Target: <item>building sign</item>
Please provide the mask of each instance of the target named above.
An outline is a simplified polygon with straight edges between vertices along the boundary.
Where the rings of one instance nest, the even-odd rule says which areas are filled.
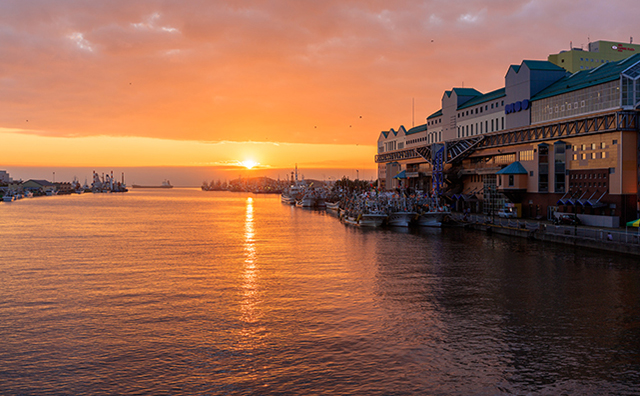
[[[518,112],[529,109],[530,105],[530,101],[526,99],[522,101],[518,101],[514,103],[508,104],[505,107],[505,114],[508,114]]]
[[[622,44],[617,44],[619,45],[614,45],[613,44],[612,49],[617,51],[619,52],[628,51],[635,51],[635,49],[634,48],[626,47]]]

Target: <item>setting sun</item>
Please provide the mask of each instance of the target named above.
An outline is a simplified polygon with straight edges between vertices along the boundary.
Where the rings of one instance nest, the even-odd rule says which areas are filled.
[[[248,169],[251,169],[260,164],[252,160],[246,160],[240,163]]]

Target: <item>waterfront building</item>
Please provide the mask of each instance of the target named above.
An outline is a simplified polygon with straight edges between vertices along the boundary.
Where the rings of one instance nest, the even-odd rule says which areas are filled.
[[[28,191],[35,192],[44,193],[48,191],[53,191],[57,190],[56,184],[43,179],[30,179],[22,183],[22,188]]]
[[[8,172],[3,170],[0,170],[0,183],[7,184],[12,183],[13,181]]]
[[[570,50],[566,50],[556,54],[552,54],[548,56],[548,61],[572,73],[582,70],[590,70],[596,68],[604,63],[617,62],[640,52],[640,45],[630,43],[626,44],[625,43],[599,40],[588,44],[587,50],[580,48],[575,48],[571,45]]]
[[[640,209],[639,188],[640,176],[639,159],[640,53],[614,62],[603,62],[597,68],[570,73],[549,61],[529,60],[509,67],[505,76],[505,86],[484,94],[472,88],[454,88],[443,93],[441,109],[428,116],[425,124],[407,130],[403,127],[382,132],[378,138],[378,186],[385,189],[406,188],[439,193],[456,210],[469,209],[476,212],[495,213],[504,206],[517,207],[519,217],[554,218],[556,211],[577,213],[587,225],[615,226],[638,217]]]

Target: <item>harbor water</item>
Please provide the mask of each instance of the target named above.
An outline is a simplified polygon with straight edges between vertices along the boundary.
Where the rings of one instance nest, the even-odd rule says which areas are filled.
[[[168,190],[135,190],[122,194],[91,194],[34,198],[0,205],[0,394],[39,395],[161,394],[182,395],[354,395],[639,394],[640,385],[640,265],[635,259],[457,228],[433,229],[363,229],[347,226],[326,213],[281,205],[279,195],[219,192],[176,188]]]

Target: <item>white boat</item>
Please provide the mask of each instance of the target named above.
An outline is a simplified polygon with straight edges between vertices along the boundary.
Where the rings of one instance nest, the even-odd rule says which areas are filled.
[[[298,180],[297,170],[297,166],[296,164],[295,177],[295,182],[289,187],[284,190],[281,195],[281,202],[286,204],[298,206],[297,201],[301,200],[304,194],[306,187],[304,183]],[[294,180],[292,175],[292,181]]]
[[[418,226],[437,227],[441,227],[444,218],[447,212],[430,211],[420,214],[418,218]]]
[[[338,211],[340,210],[339,206],[339,202],[327,202],[325,203],[326,209],[334,211]]]
[[[308,208],[315,207],[316,201],[316,199],[311,196],[307,195],[304,195],[302,199],[296,202],[296,206],[304,207]],[[300,205],[297,204],[300,203]]]
[[[3,202],[13,202],[15,200],[15,196],[12,194],[5,194],[2,199],[3,199]]]
[[[387,214],[361,214],[356,217],[350,216],[345,216],[343,219],[345,223],[356,226],[363,227],[379,227],[383,224],[387,217]]]
[[[389,226],[400,227],[408,227],[411,221],[416,217],[417,213],[415,212],[409,212],[404,211],[400,212],[391,212],[388,217],[388,222]]]
[[[58,194],[58,191],[56,190],[47,190],[46,193],[47,196],[53,196]]]
[[[286,204],[293,205],[296,203],[295,198],[289,195],[288,193],[284,192],[281,195],[281,202]]]

